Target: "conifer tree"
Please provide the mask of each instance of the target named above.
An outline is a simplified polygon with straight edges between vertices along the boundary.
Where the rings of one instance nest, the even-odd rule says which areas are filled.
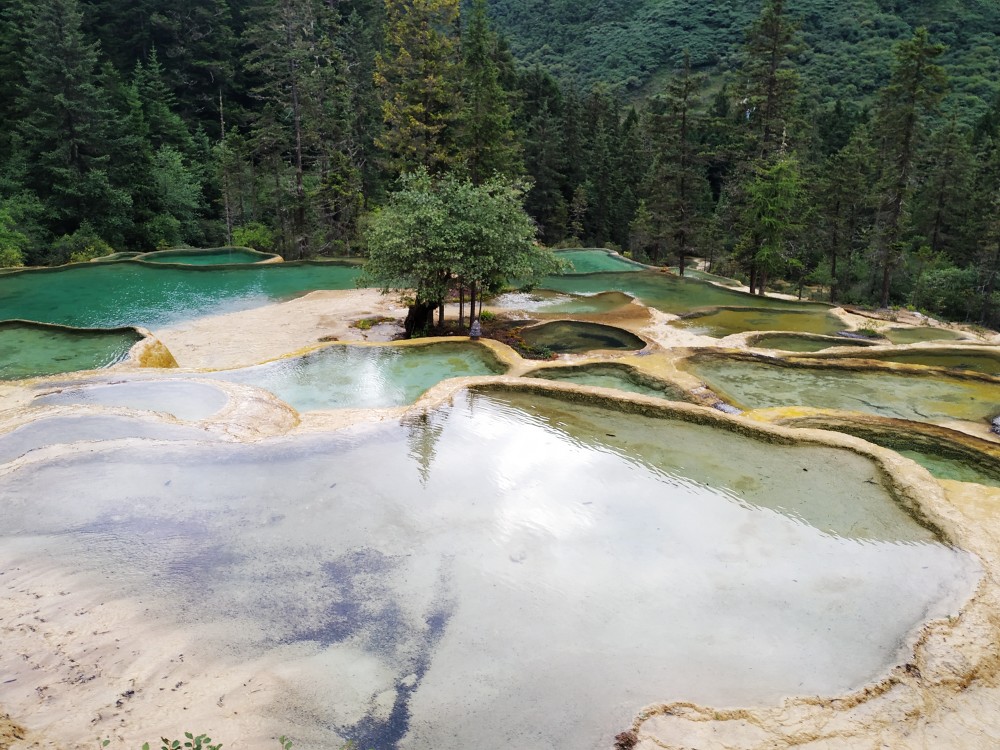
[[[942,45],[932,43],[927,28],[917,28],[911,39],[899,43],[895,50],[893,72],[889,83],[881,93],[876,118],[876,133],[881,143],[882,165],[881,195],[878,218],[878,233],[876,245],[877,263],[881,271],[880,307],[888,306],[892,271],[903,253],[905,233],[909,219],[907,208],[914,186],[914,168],[921,144],[926,116],[935,109],[943,97],[947,83],[945,73],[935,61],[945,52]]]
[[[473,0],[468,21],[463,30],[461,42],[463,57],[462,80],[462,106],[460,120],[460,148],[473,184],[479,184],[494,174],[513,176],[523,171],[519,146],[512,127],[512,117],[508,101],[508,94],[500,84],[498,67],[495,61],[496,38],[489,28],[486,0]]]
[[[131,201],[126,191],[113,187],[109,177],[112,110],[98,73],[98,44],[85,39],[81,26],[82,17],[76,0],[45,0],[36,7],[35,20],[29,31],[25,59],[25,79],[17,104],[26,115],[18,121],[16,136],[23,162],[22,184],[40,197],[48,212],[48,227],[56,236],[74,232],[84,217],[89,217],[105,239],[115,243],[120,243]]]
[[[693,254],[710,196],[700,145],[697,139],[704,117],[696,110],[704,77],[692,73],[689,56],[685,55],[684,67],[668,84],[665,97],[651,110],[650,124],[654,153],[654,160],[649,181],[649,206],[656,246],[677,256],[680,275],[684,275],[686,257]]]
[[[386,169],[394,175],[409,172],[423,166],[433,173],[449,169],[462,162],[458,149],[457,123],[461,107],[458,75],[460,62],[457,29],[459,17],[459,0],[386,0],[386,34],[384,51],[377,54],[375,81],[382,98],[384,130],[375,142],[384,152]]]

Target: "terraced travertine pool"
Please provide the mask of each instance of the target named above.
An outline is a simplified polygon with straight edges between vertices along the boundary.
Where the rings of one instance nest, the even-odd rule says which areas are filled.
[[[907,375],[875,370],[851,370],[798,366],[784,366],[774,363],[717,357],[695,359],[687,367],[719,394],[735,405],[745,409],[791,406],[838,409],[925,422],[940,422],[950,420],[982,421],[994,416],[1000,404],[1000,382],[953,378],[930,375]]]
[[[131,347],[143,339],[143,335],[133,328],[122,328],[111,330],[75,330],[15,321],[0,321],[0,381],[26,378],[102,368],[116,363],[127,357]]]
[[[719,706],[768,703],[793,694],[834,694],[859,686],[904,656],[907,638],[922,621],[956,612],[980,576],[975,558],[942,543],[901,508],[883,485],[877,464],[849,451],[817,446],[784,446],[714,427],[527,394],[467,393],[422,419],[349,432],[269,440],[252,446],[135,442],[105,450],[99,445],[0,475],[4,520],[0,539],[18,539],[22,550],[92,577],[95,597],[141,599],[149,617],[171,619],[202,634],[194,658],[222,667],[226,661],[253,661],[271,652],[285,654],[281,696],[258,710],[279,723],[325,747],[348,739],[371,748],[496,747],[497,736],[505,747],[604,748],[641,706],[671,695]],[[17,682],[5,687],[5,704],[23,701]]]
[[[156,328],[202,317],[256,307],[318,289],[353,289],[360,270],[357,266],[325,262],[282,263],[235,267],[165,267],[124,261],[115,263],[82,264],[58,269],[28,270],[0,276],[0,320],[16,318],[68,326],[109,328],[139,325],[149,328]]]

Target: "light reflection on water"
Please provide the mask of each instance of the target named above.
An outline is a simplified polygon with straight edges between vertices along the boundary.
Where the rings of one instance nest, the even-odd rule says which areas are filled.
[[[365,748],[517,747],[602,748],[647,703],[677,698],[718,706],[772,702],[787,694],[832,694],[859,685],[900,657],[899,646],[919,620],[953,612],[970,592],[979,570],[970,556],[942,545],[898,507],[876,481],[878,468],[857,454],[824,448],[771,446],[708,427],[617,413],[536,396],[476,396],[415,421],[340,435],[278,440],[224,449],[202,444],[129,449],[55,460],[0,478],[6,536],[37,537],[39,552],[108,578],[107,587],[142,599],[183,622],[219,624],[227,638],[211,647],[241,660],[295,643],[311,649],[288,666],[289,694],[272,710],[283,716],[309,715]],[[369,705],[390,690],[389,713],[377,714]],[[357,702],[349,710],[322,697],[346,693]]]

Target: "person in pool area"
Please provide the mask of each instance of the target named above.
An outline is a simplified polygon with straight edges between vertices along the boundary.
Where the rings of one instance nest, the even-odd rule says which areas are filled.
[[[479,340],[481,336],[481,326],[480,321],[477,317],[473,322],[470,328],[470,333],[469,335],[471,340]]]

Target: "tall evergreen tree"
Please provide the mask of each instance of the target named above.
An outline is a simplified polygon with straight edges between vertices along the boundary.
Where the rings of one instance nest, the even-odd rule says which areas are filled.
[[[902,41],[895,49],[892,78],[880,95],[876,118],[876,133],[881,143],[882,175],[876,250],[878,265],[881,271],[880,306],[888,307],[892,272],[905,248],[904,238],[908,222],[907,207],[914,188],[914,169],[924,133],[925,117],[937,107],[944,95],[947,83],[945,73],[935,61],[945,52],[942,45],[932,43],[927,28],[918,28],[911,39]]]
[[[109,176],[112,111],[99,77],[97,43],[85,39],[81,26],[82,16],[76,0],[45,0],[36,8],[35,21],[29,31],[25,63],[25,80],[18,99],[20,108],[26,114],[17,122],[16,145],[22,152],[23,165],[22,184],[39,196],[47,209],[49,230],[56,236],[75,232],[84,217],[89,217],[102,236],[113,243],[121,243],[131,201],[127,192],[112,185]]]
[[[650,174],[648,203],[657,246],[677,257],[680,275],[684,275],[686,258],[694,253],[698,234],[710,201],[710,192],[698,137],[704,117],[697,109],[704,78],[692,72],[689,58],[686,54],[684,67],[668,84],[665,96],[651,112],[651,126],[654,151],[654,165]]]
[[[473,184],[479,184],[494,174],[513,176],[523,171],[519,146],[512,127],[512,114],[508,102],[509,96],[500,83],[498,66],[495,61],[496,38],[489,28],[486,0],[473,0],[468,21],[463,30],[461,42],[463,56],[462,87],[463,98],[460,119],[460,148]]]
[[[460,60],[458,42],[459,0],[386,0],[386,34],[384,50],[376,56],[375,83],[381,94],[384,129],[376,141],[385,154],[385,165],[390,173],[401,174],[423,166],[433,173],[448,169],[460,163],[457,124],[461,107],[458,74]]]

